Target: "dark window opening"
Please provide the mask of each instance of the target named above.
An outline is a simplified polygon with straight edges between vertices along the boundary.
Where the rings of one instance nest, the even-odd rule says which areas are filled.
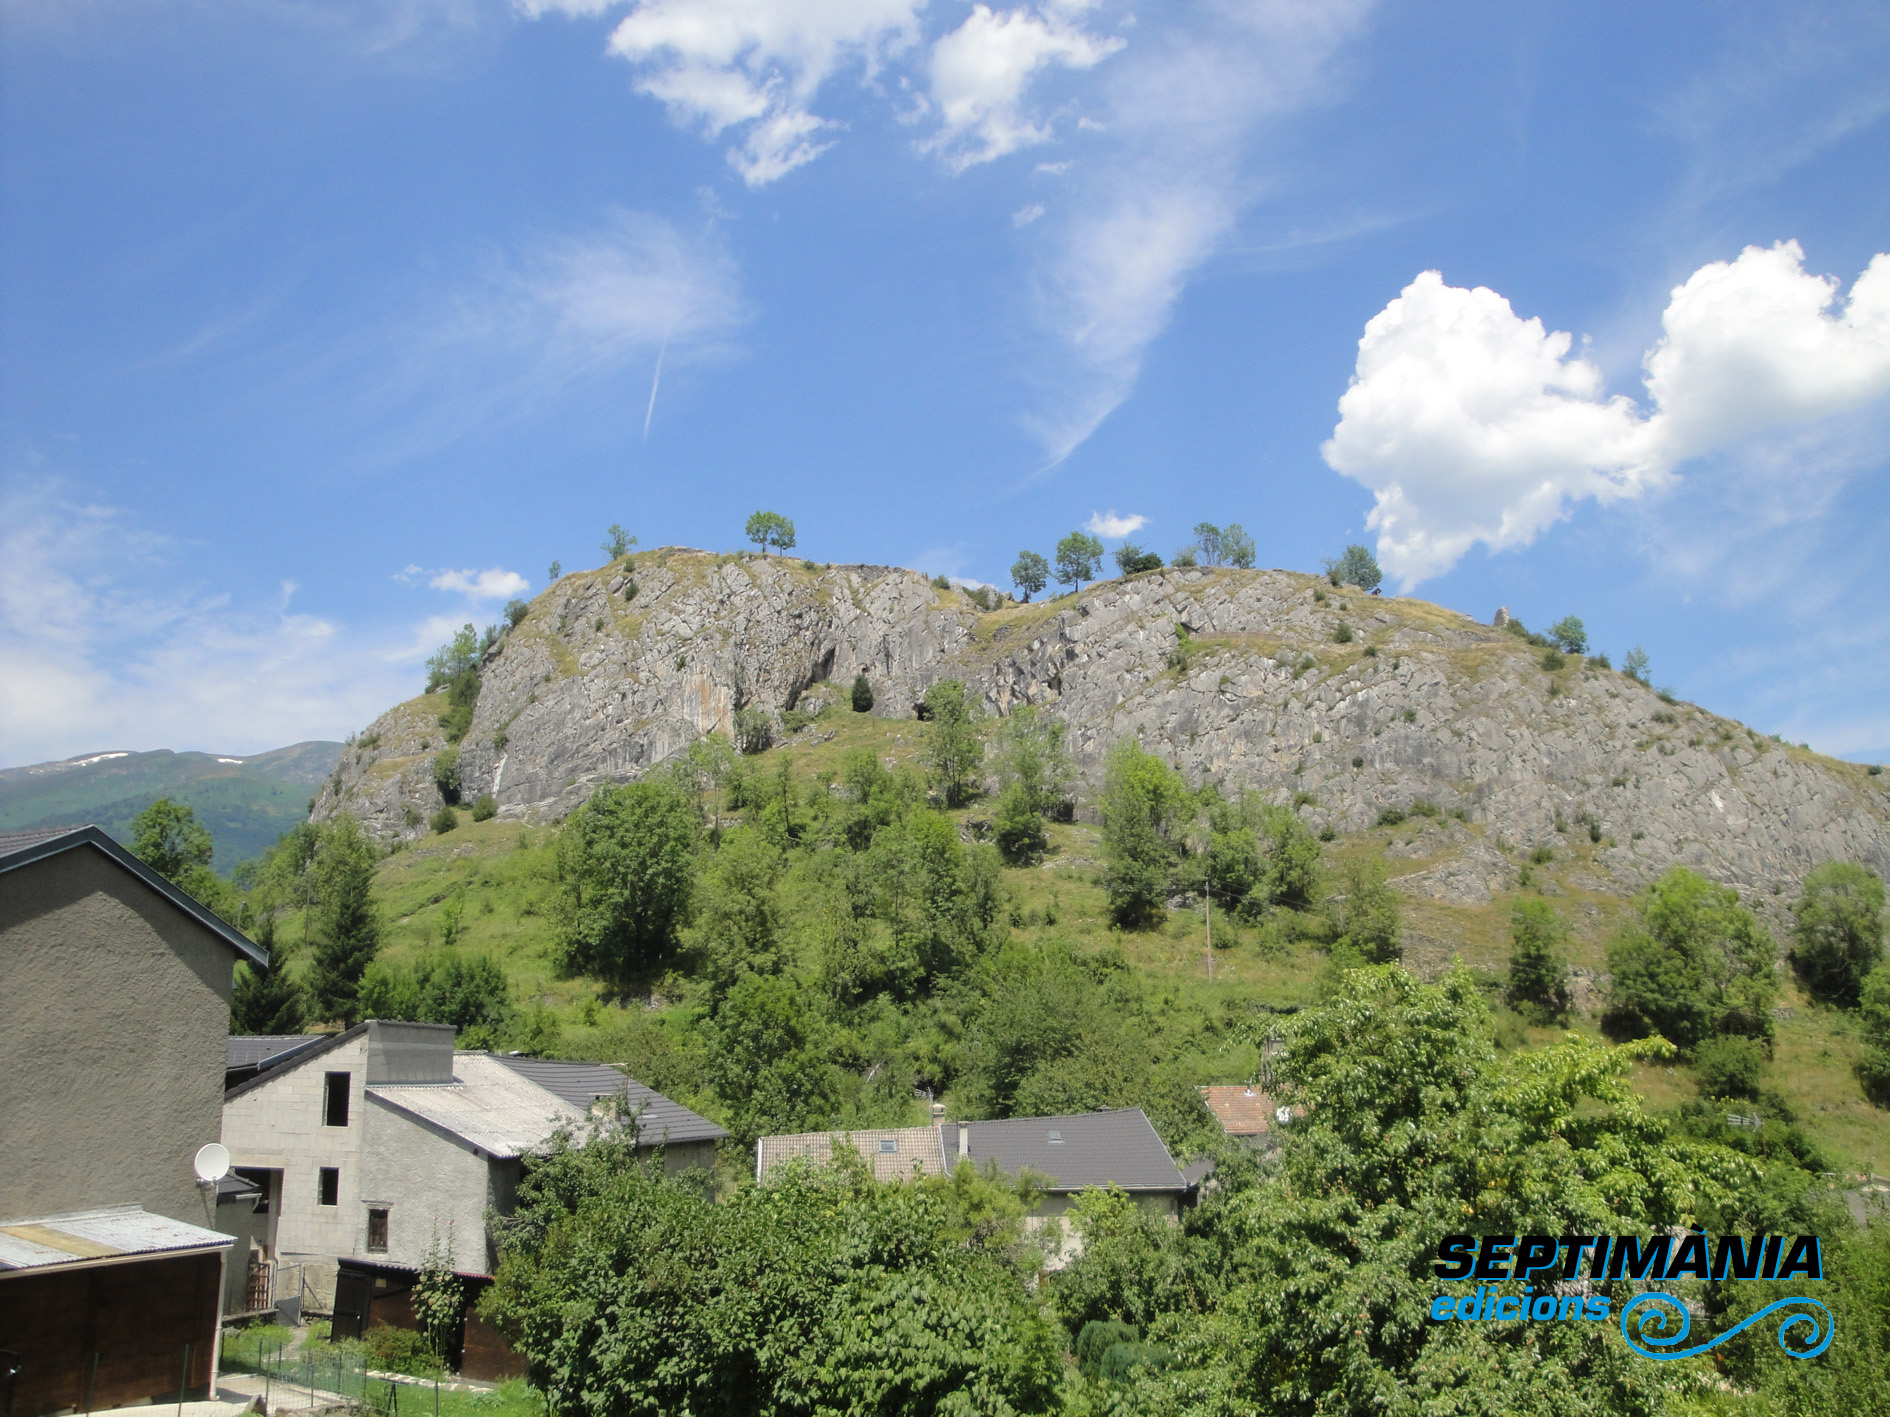
[[[339,1202],[339,1168],[331,1167],[319,1168],[319,1204],[325,1206],[337,1206]]]
[[[388,1208],[370,1208],[368,1212],[367,1237],[367,1248],[369,1252],[384,1253],[388,1251],[389,1212]]]
[[[324,1124],[331,1127],[344,1127],[348,1125],[349,1111],[350,1074],[346,1072],[330,1072],[325,1074]]]
[[[890,1138],[882,1138],[879,1142],[879,1152],[884,1153],[893,1154],[897,1152],[898,1148],[896,1139]]]

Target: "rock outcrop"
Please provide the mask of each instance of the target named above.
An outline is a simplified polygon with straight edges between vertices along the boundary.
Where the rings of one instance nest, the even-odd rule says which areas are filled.
[[[1296,802],[1315,827],[1351,832],[1419,804],[1484,824],[1483,838],[1515,850],[1579,831],[1598,845],[1595,862],[1626,887],[1678,861],[1735,884],[1791,883],[1818,862],[1844,857],[1890,873],[1890,790],[1862,769],[1787,746],[1573,655],[1561,663],[1513,634],[1419,600],[1370,598],[1294,572],[1191,568],[1144,574],[1045,602],[983,614],[962,595],[907,571],[667,550],[640,557],[632,580],[620,569],[564,577],[488,658],[472,727],[459,750],[466,797],[490,790],[503,815],[555,820],[601,784],[631,780],[707,733],[732,734],[740,711],[776,726],[822,684],[868,673],[880,715],[906,718],[932,681],[961,677],[995,717],[1028,702],[1063,719],[1079,764],[1093,783],[1109,744],[1131,735],[1189,776]],[[432,775],[441,703],[423,698],[390,710],[359,738],[317,800],[316,816],[352,810],[384,838],[413,833],[440,801]],[[1498,885],[1500,854],[1407,886],[1445,900],[1476,901]]]

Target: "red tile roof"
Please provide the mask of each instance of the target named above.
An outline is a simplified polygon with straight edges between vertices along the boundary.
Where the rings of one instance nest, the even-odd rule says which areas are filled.
[[[1208,1107],[1230,1136],[1254,1136],[1264,1134],[1277,1122],[1276,1103],[1256,1087],[1237,1085],[1203,1086],[1198,1089]]]

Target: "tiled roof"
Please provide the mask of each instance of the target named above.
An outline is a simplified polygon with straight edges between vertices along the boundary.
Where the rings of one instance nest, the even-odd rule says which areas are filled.
[[[1277,1124],[1276,1103],[1258,1088],[1239,1085],[1204,1086],[1199,1089],[1205,1103],[1229,1136],[1262,1136]]]
[[[1004,1174],[1016,1175],[1026,1168],[1049,1178],[1057,1192],[1111,1184],[1132,1192],[1181,1192],[1188,1188],[1166,1148],[1139,1107],[1057,1116],[943,1123],[940,1129],[942,1147],[948,1163],[959,1153],[959,1132],[968,1132],[968,1157],[979,1166],[992,1159]]]
[[[581,1111],[587,1111],[596,1100],[624,1094],[630,1109],[637,1114],[639,1143],[649,1145],[727,1139],[728,1131],[610,1066],[602,1063],[557,1061],[495,1054],[487,1056]]]
[[[146,1212],[136,1204],[0,1224],[0,1272],[48,1268],[97,1260],[221,1248],[233,1244],[232,1236]]]
[[[820,1165],[831,1160],[836,1141],[850,1142],[880,1181],[909,1178],[915,1173],[935,1175],[944,1174],[944,1159],[937,1129],[927,1126],[912,1128],[866,1129],[762,1137],[757,1146],[757,1181],[763,1181],[775,1169],[794,1158],[806,1158]]]
[[[258,1069],[277,1062],[283,1054],[323,1041],[326,1035],[231,1035],[226,1041],[226,1072],[241,1069]]]

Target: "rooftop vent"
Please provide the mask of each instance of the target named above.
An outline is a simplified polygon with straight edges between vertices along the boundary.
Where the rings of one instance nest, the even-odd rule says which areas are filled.
[[[1048,1142],[1055,1144],[1060,1144],[1063,1139],[1059,1130],[1051,1130],[1048,1134]]]

